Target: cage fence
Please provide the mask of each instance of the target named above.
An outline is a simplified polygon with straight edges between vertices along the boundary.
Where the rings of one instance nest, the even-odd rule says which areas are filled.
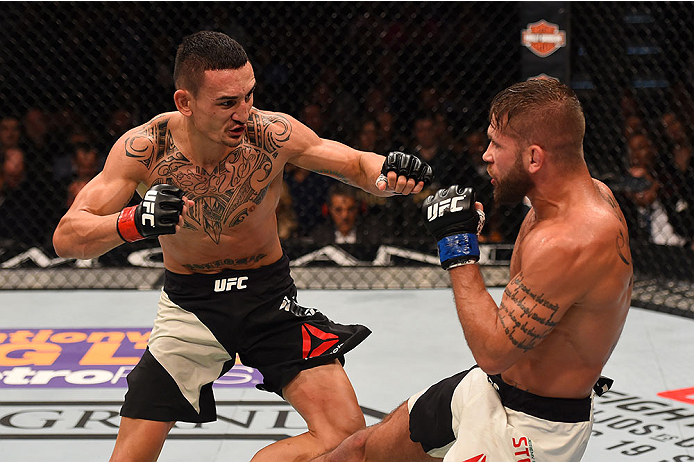
[[[683,2],[477,2],[12,2],[5,4],[0,19],[0,92],[3,104],[0,114],[0,287],[4,289],[153,289],[161,285],[163,264],[156,239],[121,246],[95,260],[81,261],[58,258],[51,245],[52,231],[82,185],[99,172],[112,144],[128,129],[174,108],[172,69],[176,46],[184,36],[202,29],[225,32],[245,46],[257,76],[256,107],[291,114],[322,136],[380,154],[396,149],[419,154],[431,163],[436,173],[434,187],[456,183],[475,187],[490,217],[482,236],[483,270],[488,286],[507,283],[510,253],[527,206],[495,207],[481,155],[486,148],[487,111],[493,95],[511,84],[534,75],[542,64],[577,91],[586,115],[585,155],[592,175],[612,187],[628,222],[635,269],[634,304],[691,316],[694,224],[694,133],[694,4]],[[279,231],[299,288],[409,288],[448,287],[447,275],[437,266],[435,245],[424,229],[419,207],[424,195],[383,200],[359,194],[358,224],[371,229],[358,244],[334,244],[321,231],[330,226],[328,193],[335,180],[288,166],[284,174],[286,197],[278,210]]]

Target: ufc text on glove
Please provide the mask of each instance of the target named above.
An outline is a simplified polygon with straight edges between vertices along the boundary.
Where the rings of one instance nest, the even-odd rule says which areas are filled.
[[[475,209],[476,194],[473,188],[463,188],[457,185],[453,185],[446,189],[441,189],[425,199],[422,209],[424,215],[426,228],[438,241],[438,250],[441,266],[447,270],[459,265],[477,262],[479,258],[478,234],[481,230],[484,222],[484,215]]]
[[[178,187],[166,184],[158,184],[148,190],[140,204],[123,209],[119,215],[117,222],[117,232],[125,242],[134,242],[148,237],[175,233],[179,217],[183,209],[183,191]]]

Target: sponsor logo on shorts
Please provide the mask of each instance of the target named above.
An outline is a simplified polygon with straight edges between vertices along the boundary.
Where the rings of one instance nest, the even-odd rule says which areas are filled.
[[[299,317],[309,317],[314,315],[319,312],[317,309],[313,308],[304,307],[300,305],[293,300],[286,296],[285,296],[278,310],[289,312]]]
[[[320,356],[330,349],[332,348],[331,354],[337,353],[343,344],[336,345],[339,339],[337,335],[325,332],[318,328],[309,324],[302,324],[303,356],[304,359]]]
[[[245,276],[225,278],[215,280],[214,285],[214,292],[222,292],[234,290],[242,290],[247,288],[247,285],[245,283],[249,278]]]
[[[544,58],[549,56],[561,48],[566,46],[566,32],[559,30],[559,25],[547,22],[544,19],[534,23],[527,24],[526,29],[522,30],[521,43],[528,48],[531,52],[540,57]]]
[[[516,462],[534,462],[535,460],[534,453],[532,447],[532,443],[530,439],[524,436],[517,439],[512,437],[512,442],[514,449],[514,453],[516,457]]]
[[[487,460],[486,456],[485,454],[482,454],[475,456],[464,461],[462,462],[486,462]]]

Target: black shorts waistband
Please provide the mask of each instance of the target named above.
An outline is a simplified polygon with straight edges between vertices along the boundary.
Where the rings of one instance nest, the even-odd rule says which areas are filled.
[[[499,375],[488,376],[498,392],[502,403],[505,407],[549,421],[572,423],[590,421],[592,402],[591,396],[581,399],[555,398],[536,395],[516,388],[504,382]]]
[[[273,287],[277,290],[288,284],[292,284],[289,267],[289,259],[284,253],[281,258],[275,262],[258,268],[248,269],[226,269],[216,273],[204,273],[182,274],[165,270],[164,291],[168,293],[193,292],[200,294],[211,292],[222,292],[231,291],[261,281],[263,287]]]

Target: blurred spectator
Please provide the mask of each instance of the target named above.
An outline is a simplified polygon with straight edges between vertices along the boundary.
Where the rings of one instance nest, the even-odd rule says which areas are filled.
[[[95,148],[91,145],[85,142],[80,137],[74,145],[72,153],[56,159],[54,166],[54,175],[56,180],[61,183],[66,184],[74,180],[88,180],[94,177],[101,169],[103,165],[103,160],[98,154]]]
[[[106,140],[109,147],[116,142],[118,138],[135,125],[137,125],[132,110],[124,107],[119,107],[112,112],[107,125],[107,130],[110,140]]]
[[[684,236],[677,233],[672,224],[669,216],[659,197],[660,185],[647,169],[643,167],[631,167],[628,172],[632,177],[646,179],[651,186],[646,189],[625,194],[631,203],[625,207],[625,218],[627,219],[632,239],[642,240],[656,244],[663,245],[682,246],[691,244],[692,235]]]
[[[623,119],[626,120],[630,116],[637,116],[641,117],[641,112],[638,101],[632,89],[628,88],[622,91],[620,99],[620,107]]]
[[[16,147],[11,147],[3,150],[3,164],[4,184],[8,191],[14,191],[20,188],[26,177],[26,171],[25,156],[23,151]]]
[[[319,104],[315,103],[310,103],[305,105],[300,114],[299,119],[321,137],[325,137],[325,128],[323,110]]]
[[[325,207],[325,213],[329,216],[329,221],[315,228],[311,234],[315,244],[322,246],[333,244],[365,244],[382,243],[381,235],[376,224],[368,214],[357,197],[357,191],[354,187],[341,183],[335,183],[330,188],[328,192]]]
[[[55,192],[57,190],[53,184],[45,185],[37,182],[27,175],[25,152],[18,148],[4,149],[2,160],[2,167],[4,179],[3,190],[4,199],[0,207],[0,239],[12,241],[15,245],[22,246],[42,245],[46,248],[50,248],[50,239],[62,211],[60,200]]]
[[[76,197],[83,187],[87,184],[89,180],[83,179],[75,179],[68,184],[67,189],[67,195],[65,203],[65,210],[69,209]]]
[[[279,237],[282,241],[287,240],[295,236],[298,226],[297,220],[292,198],[286,183],[283,182],[281,186],[281,192],[278,204],[276,209],[276,213]]]
[[[323,137],[343,142],[347,140],[352,139],[358,128],[354,115],[360,112],[359,104],[353,95],[355,90],[342,88],[344,78],[340,77],[338,70],[333,66],[328,66],[321,72],[316,85],[311,92],[309,101],[320,106],[323,120]]]
[[[297,234],[301,236],[308,236],[311,230],[318,224],[323,222],[324,218],[321,213],[321,206],[331,182],[336,181],[326,176],[315,173],[287,163],[285,167],[284,179],[291,195],[298,224]],[[308,103],[301,112],[299,119],[320,136],[324,137],[324,115],[320,105],[313,103]]]
[[[640,167],[650,171],[655,167],[654,163],[656,156],[656,152],[650,138],[643,133],[636,133],[627,139],[628,155],[629,167]]]
[[[20,146],[21,134],[21,127],[20,120],[16,117],[8,115],[0,118],[0,149],[5,150],[13,148],[17,148]]]
[[[674,165],[683,173],[694,175],[693,166],[691,161],[693,152],[694,144],[691,133],[691,128],[685,125],[681,119],[673,112],[668,112],[662,116],[661,121],[665,137],[671,153]],[[694,194],[694,191],[689,192]]]
[[[400,131],[396,129],[394,115],[390,109],[386,109],[374,115],[378,125],[378,130],[383,148],[383,153],[394,151],[399,151],[405,149],[405,144],[402,139]]]
[[[331,182],[337,181],[323,175],[317,174],[288,163],[285,167],[284,180],[290,193],[294,207],[294,211],[298,222],[297,234],[300,236],[308,236],[313,229],[319,224],[326,221],[321,212],[321,208],[323,201]]]
[[[644,121],[640,116],[634,115],[628,115],[624,120],[623,128],[622,132],[624,139],[628,140],[634,135],[645,131]]]
[[[42,109],[34,107],[28,110],[24,117],[24,125],[26,136],[26,143],[27,147],[41,153],[46,152],[50,147],[50,141],[48,126],[48,115]],[[49,156],[44,157],[49,159]]]
[[[677,178],[664,162],[664,157],[658,155],[650,138],[644,133],[637,133],[628,140],[628,160],[629,166],[627,178],[645,179],[647,182],[631,182],[636,186],[624,189],[623,194],[626,201],[624,208],[625,217],[628,221],[632,238],[664,245],[686,245],[694,235],[694,218],[690,197],[680,195],[677,189]]]
[[[50,133],[49,128],[49,116],[44,110],[37,107],[33,107],[28,110],[24,117],[24,126],[26,138],[23,144],[27,158],[27,171],[36,181],[43,182],[50,181],[50,179],[54,158],[60,156],[64,149]]]
[[[473,170],[469,160],[461,156],[454,157],[445,147],[440,144],[441,140],[440,136],[436,130],[436,120],[430,115],[423,115],[416,119],[414,125],[414,136],[413,145],[409,151],[417,155],[432,167],[434,175],[434,179],[431,188],[436,189],[459,182],[464,182],[466,172]]]
[[[380,146],[380,142],[377,124],[374,120],[368,119],[362,123],[356,139],[352,145],[356,149],[364,151],[375,152],[380,154],[384,154],[382,147]]]

